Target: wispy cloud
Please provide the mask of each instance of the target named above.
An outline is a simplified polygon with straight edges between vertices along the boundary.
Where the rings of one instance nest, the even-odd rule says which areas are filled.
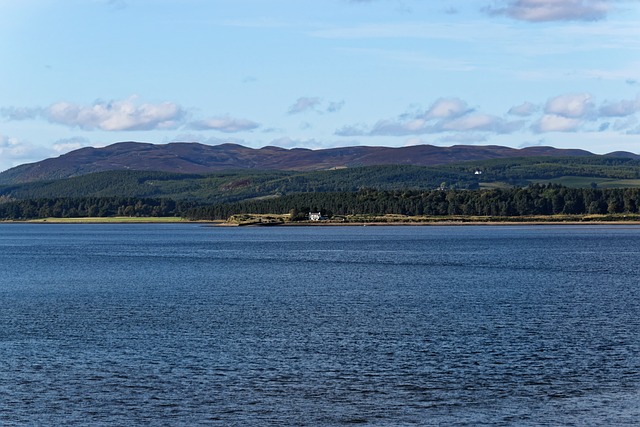
[[[457,134],[446,135],[438,139],[438,141],[444,143],[467,144],[475,144],[485,142],[489,139],[486,134],[472,133],[455,133]]]
[[[369,131],[367,126],[364,124],[358,124],[354,125],[346,125],[336,130],[334,133],[337,136],[346,137],[350,137],[363,136],[367,135]]]
[[[7,107],[3,108],[0,108],[0,116],[4,117],[6,120],[13,121],[26,120],[33,119],[37,118],[43,114],[43,109],[38,107],[31,108],[29,107]]]
[[[333,39],[420,39],[443,40],[452,40],[469,43],[467,34],[477,28],[477,24],[464,22],[452,23],[441,23],[431,22],[427,24],[420,21],[405,21],[403,22],[363,23],[347,26],[327,26],[310,31],[309,35],[313,37]],[[504,32],[509,28],[498,24],[487,24],[484,28],[491,29],[490,34],[476,34],[482,39],[493,36],[496,32]]]
[[[459,57],[449,57],[433,55],[424,51],[409,51],[398,49],[356,48],[345,48],[341,50],[347,54],[371,57],[380,59],[388,63],[398,64],[399,63],[407,64],[414,68],[419,68],[430,71],[438,70],[443,71],[468,72],[476,70],[479,68],[478,64],[469,58]]]
[[[231,133],[254,130],[261,126],[259,123],[247,119],[237,118],[227,116],[225,117],[218,117],[192,122],[189,127],[195,130],[214,130],[226,133]]]
[[[311,110],[315,110],[316,108],[321,102],[320,98],[316,97],[300,97],[294,104],[289,107],[288,112],[290,114],[296,114],[306,112]]]
[[[211,134],[186,132],[181,132],[181,133],[168,137],[163,140],[163,143],[182,142],[197,142],[203,144],[209,145],[232,144],[237,144],[247,146],[253,146],[252,142],[239,138],[231,136],[220,137],[216,136],[211,136]]]
[[[342,126],[333,133],[342,137],[373,136],[398,136],[441,135],[439,141],[485,141],[488,135],[505,135],[517,132],[531,132],[535,134],[554,132],[599,132],[606,130],[628,133],[630,129],[635,129],[640,111],[640,94],[634,99],[604,102],[598,107],[592,95],[587,93],[557,95],[548,99],[542,108],[530,102],[525,102],[510,108],[504,117],[485,113],[470,107],[464,100],[457,98],[442,98],[437,100],[426,110],[400,114],[395,118],[380,119],[371,125],[361,123]],[[622,118],[613,123],[609,123],[612,117]],[[508,117],[515,115],[520,118],[514,121]]]
[[[308,139],[298,139],[287,137],[283,137],[281,138],[275,139],[270,142],[269,145],[285,148],[300,148],[302,147],[310,149],[316,149],[329,148],[335,146],[334,142],[326,141],[320,141],[314,138]]]
[[[325,108],[322,104],[326,105],[320,97],[299,97],[294,104],[289,107],[288,114],[297,114],[312,111],[319,113],[332,113],[340,111],[345,104],[345,100],[337,101],[330,101]]]
[[[601,116],[610,117],[624,117],[629,116],[636,113],[640,111],[640,95],[635,98],[637,99],[629,100],[622,100],[614,102],[606,102],[600,107],[599,112]]]
[[[513,107],[508,111],[509,114],[524,117],[530,116],[539,110],[538,106],[530,102],[525,102],[521,104]]]
[[[85,147],[91,146],[91,142],[89,139],[81,137],[73,137],[59,140],[54,143],[52,147],[53,151],[59,154],[62,154]]]
[[[609,124],[608,129],[619,132],[624,132],[637,126],[640,120],[634,116],[630,116],[616,120],[613,123]]]
[[[330,113],[333,112],[337,112],[341,110],[345,104],[345,100],[341,100],[343,101],[330,102],[327,108],[326,107],[326,111]]]
[[[125,9],[127,6],[127,2],[124,0],[107,0],[106,3],[108,6],[114,10],[118,10]]]
[[[487,114],[469,114],[464,116],[440,123],[441,131],[456,131],[460,132],[477,131],[491,132],[498,134],[508,134],[520,129],[524,122],[520,121],[507,121],[499,117]]]
[[[532,22],[565,21],[593,21],[605,19],[612,8],[612,0],[510,0],[505,2],[503,6],[493,7],[486,7],[484,10],[488,13],[494,15],[504,15],[517,20]]]
[[[524,127],[524,121],[509,121],[493,115],[478,112],[468,106],[466,102],[458,98],[442,98],[435,101],[427,110],[403,114],[395,119],[385,119],[379,120],[370,128],[362,124],[345,126],[335,131],[337,136],[401,136],[461,132],[486,132],[500,134],[511,133]]]

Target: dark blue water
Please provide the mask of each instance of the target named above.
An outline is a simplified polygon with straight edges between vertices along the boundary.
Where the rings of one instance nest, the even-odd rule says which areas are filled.
[[[428,425],[638,425],[640,418],[640,226],[432,227],[347,227],[219,228],[188,225],[50,225],[0,224],[0,425],[250,425],[335,426],[359,424],[377,426]]]

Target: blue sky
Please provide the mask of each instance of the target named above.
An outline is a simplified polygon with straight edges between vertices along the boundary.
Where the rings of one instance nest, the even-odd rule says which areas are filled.
[[[503,145],[516,148],[537,145],[585,149],[599,154],[620,150],[640,153],[640,0],[44,0],[0,0],[0,170],[58,155],[85,146],[103,146],[122,141],[165,143],[187,140],[210,144],[232,142],[256,148],[267,146],[321,148],[355,145]]]

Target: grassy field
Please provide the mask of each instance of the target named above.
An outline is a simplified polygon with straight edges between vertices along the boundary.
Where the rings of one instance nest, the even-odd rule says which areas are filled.
[[[640,179],[620,179],[604,178],[590,177],[568,176],[549,179],[540,179],[526,180],[532,184],[557,184],[571,188],[590,188],[594,182],[599,189],[618,188],[635,188],[640,187]],[[513,185],[505,182],[496,181],[494,182],[480,182],[479,184],[481,189],[504,189],[513,188]]]
[[[335,219],[327,222],[357,223],[406,224],[440,224],[447,223],[462,224],[467,223],[471,224],[482,223],[589,223],[616,222],[640,222],[640,214],[584,215],[568,215],[560,214],[558,215],[505,216],[466,216],[462,215],[442,216],[415,216],[393,215],[351,215]]]
[[[85,218],[48,218],[25,221],[31,223],[166,223],[189,222],[179,217],[87,217]]]
[[[380,225],[410,225],[449,224],[453,225],[466,224],[538,224],[582,223],[584,224],[595,223],[640,223],[640,214],[583,215],[548,215],[503,217],[499,216],[466,216],[462,215],[448,216],[409,216],[393,214],[383,215],[356,215],[336,216],[328,220],[316,221],[303,220],[291,222],[287,215],[267,214],[239,214],[231,217],[221,225],[238,226],[308,225],[318,226],[375,224]]]
[[[503,182],[480,182],[479,185],[481,189],[489,190],[494,189],[506,189],[513,188],[513,185]]]
[[[231,217],[226,221],[201,221],[209,223],[217,223],[223,225],[247,226],[252,225],[334,225],[379,224],[443,224],[506,223],[565,223],[640,222],[640,214],[584,215],[513,216],[509,217],[467,216],[420,216],[390,215],[357,215],[337,216],[329,220],[317,221],[303,221],[289,222],[289,215],[271,214],[239,214]],[[73,224],[140,223],[188,223],[197,221],[189,221],[179,217],[90,217],[88,218],[49,218],[23,221],[28,223],[59,224]]]
[[[558,184],[572,188],[590,188],[592,183],[597,184],[597,188],[631,188],[640,187],[640,179],[620,179],[602,178],[586,177],[566,176],[560,178],[541,180],[531,180],[532,183],[542,183],[540,184],[549,183]]]

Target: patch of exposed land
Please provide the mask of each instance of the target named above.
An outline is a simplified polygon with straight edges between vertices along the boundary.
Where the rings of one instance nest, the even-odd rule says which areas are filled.
[[[49,223],[58,224],[103,223],[177,223],[192,222],[179,217],[80,217],[76,218],[47,218],[22,221],[16,221],[14,222],[33,223]]]
[[[244,214],[231,216],[227,221],[218,224],[225,226],[351,226],[374,225],[498,225],[575,224],[640,224],[640,214],[614,215],[549,215],[509,217],[487,216],[416,216],[394,215],[351,215],[335,217],[318,221],[289,221],[289,215],[265,214]]]

